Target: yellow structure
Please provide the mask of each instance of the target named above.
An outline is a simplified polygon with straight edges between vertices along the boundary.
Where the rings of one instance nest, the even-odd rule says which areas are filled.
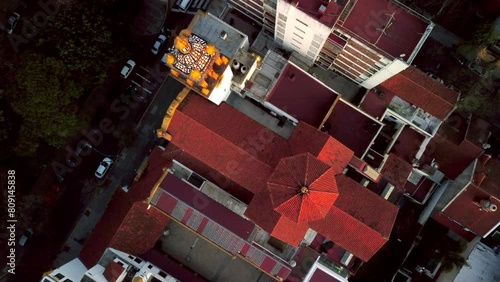
[[[190,91],[190,89],[186,87],[176,96],[176,98],[171,104],[167,110],[166,115],[164,116],[162,124],[160,129],[157,129],[157,137],[159,138],[163,138],[170,141],[172,136],[167,132],[167,130],[169,126],[173,116],[174,115],[176,110],[185,98],[186,98]]]

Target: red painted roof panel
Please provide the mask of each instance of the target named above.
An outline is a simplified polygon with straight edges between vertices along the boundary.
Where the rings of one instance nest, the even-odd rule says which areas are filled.
[[[316,79],[299,68],[289,63],[285,68],[266,100],[270,103],[299,120],[308,123],[314,127],[318,128],[328,112],[330,108],[338,97],[338,94]]]
[[[427,22],[388,0],[357,0],[357,2],[342,26],[394,57],[397,58],[404,54],[404,58],[408,58],[412,53],[421,39],[423,34],[428,26]]]
[[[380,85],[378,86],[379,90],[397,96],[406,101],[420,108],[441,120],[444,120],[452,111],[458,97],[458,93],[433,79],[413,66],[411,66],[385,81]]]

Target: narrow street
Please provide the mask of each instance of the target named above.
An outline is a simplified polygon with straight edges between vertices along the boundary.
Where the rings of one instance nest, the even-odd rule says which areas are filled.
[[[149,35],[137,42],[135,54],[132,58],[137,64],[130,76],[125,81],[118,76],[124,62],[120,62],[109,71],[109,77],[102,90],[95,93],[89,98],[96,110],[90,128],[86,129],[87,134],[83,133],[73,139],[69,146],[72,150],[76,149],[78,142],[92,138],[102,133],[102,141],[94,144],[93,149],[81,154],[83,158],[59,184],[49,163],[46,173],[38,180],[38,185],[46,186],[50,183],[57,183],[58,194],[52,205],[47,207],[50,211],[44,233],[35,233],[28,244],[18,252],[23,255],[17,263],[16,275],[10,275],[8,281],[38,281],[43,273],[78,256],[87,237],[104,212],[108,203],[116,190],[132,182],[138,168],[156,140],[153,131],[160,127],[165,112],[178,93],[184,86],[175,80],[167,76],[168,70],[160,61],[162,54],[172,43],[172,39],[167,40],[157,55],[153,55],[150,49],[158,35]],[[93,174],[104,156],[109,156],[114,162],[104,179],[97,179]],[[121,130],[136,133],[130,140],[133,144],[127,147],[116,132]],[[115,132],[99,133],[100,123],[108,118]],[[67,151],[63,148],[55,156],[54,161],[67,166]],[[131,86],[137,87],[138,93],[133,96],[125,90]],[[164,26],[172,26],[174,22],[168,21]]]

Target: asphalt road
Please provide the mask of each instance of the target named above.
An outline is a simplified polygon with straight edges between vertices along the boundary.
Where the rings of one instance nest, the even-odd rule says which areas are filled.
[[[111,198],[116,188],[131,181],[135,174],[135,170],[148,153],[156,138],[152,132],[159,127],[166,110],[183,86],[173,78],[164,79],[169,70],[160,63],[161,55],[171,43],[171,39],[164,45],[158,55],[153,55],[150,49],[157,36],[151,36],[144,39],[140,45],[144,48],[133,57],[137,65],[129,77],[124,81],[118,75],[122,65],[117,65],[106,83],[110,89],[121,89],[117,92],[113,91],[96,107],[100,108],[92,123],[93,127],[87,131],[98,128],[103,119],[109,119],[112,125],[121,128],[135,129],[137,137],[133,146],[122,151],[117,138],[112,133],[102,134],[102,142],[95,142],[94,150],[87,150],[88,155],[82,157],[81,163],[75,166],[72,170],[59,185],[61,193],[53,207],[49,207],[51,211],[48,222],[43,234],[34,234],[19,255],[24,254],[17,264],[16,275],[9,276],[9,281],[39,281],[43,272],[50,270],[54,261],[68,241],[72,240],[81,245],[85,238],[74,238],[70,237],[72,230],[78,227],[78,221],[88,204],[102,205],[104,211],[106,204]],[[95,179],[94,172],[105,155],[110,155],[116,162],[111,168],[104,180]],[[138,99],[128,97],[122,92],[131,85],[132,81],[136,82],[142,98]],[[105,190],[113,185],[113,190],[109,190],[104,199],[100,198],[96,201],[94,196],[97,189]],[[66,152],[61,152],[55,161],[61,164],[66,164]],[[77,136],[71,146],[74,150],[80,140],[89,139],[83,135]],[[123,111],[115,110],[119,107],[128,108],[127,116]],[[87,223],[81,229],[92,228],[92,224]],[[128,151],[124,156],[119,156],[120,152]],[[78,253],[67,253],[74,258]],[[95,225],[100,217],[96,217]],[[54,173],[54,182],[57,183]]]

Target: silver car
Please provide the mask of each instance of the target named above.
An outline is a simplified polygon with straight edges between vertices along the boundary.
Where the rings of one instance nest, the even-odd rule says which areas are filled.
[[[131,60],[128,60],[124,67],[122,69],[120,73],[120,74],[122,77],[122,78],[126,79],[130,74],[134,68],[136,64],[135,61]]]
[[[162,34],[160,35],[159,35],[152,47],[151,52],[156,55],[157,54],[158,54],[160,48],[166,40],[166,36]]]
[[[113,162],[110,158],[106,157],[100,162],[100,163],[95,173],[95,176],[98,178],[103,178],[106,173],[109,169]]]

